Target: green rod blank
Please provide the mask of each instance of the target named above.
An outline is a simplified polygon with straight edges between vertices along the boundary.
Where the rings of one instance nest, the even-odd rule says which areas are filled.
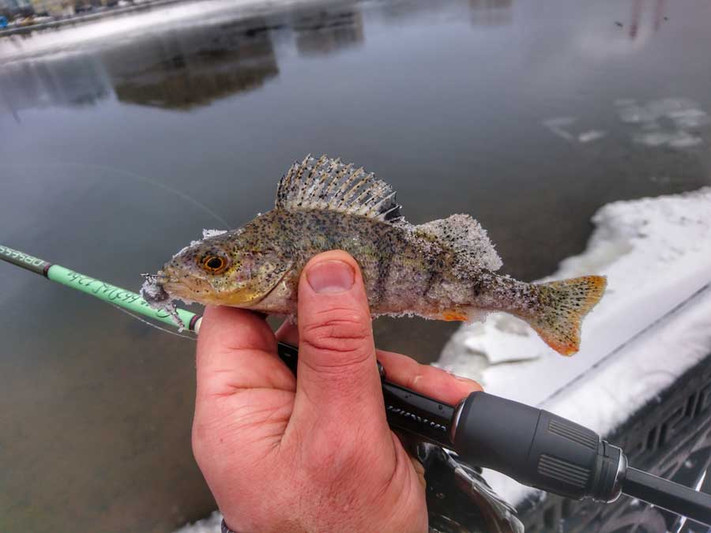
[[[58,265],[43,260],[5,246],[0,245],[0,259],[35,273],[42,275],[55,282],[85,293],[134,313],[174,326],[176,325],[168,312],[151,308],[147,302],[138,294]],[[176,309],[185,329],[198,332],[201,316],[182,309]]]

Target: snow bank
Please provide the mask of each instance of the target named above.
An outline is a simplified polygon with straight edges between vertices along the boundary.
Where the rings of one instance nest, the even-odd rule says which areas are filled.
[[[207,518],[194,523],[195,524],[188,524],[172,533],[221,533],[221,525],[222,515],[217,511],[215,511]]]
[[[609,204],[598,211],[593,220],[596,228],[585,252],[562,262],[559,270],[549,280],[594,273],[608,275],[608,289],[601,302],[584,322],[581,351],[570,359],[555,354],[523,323],[507,315],[493,314],[483,323],[463,326],[446,346],[438,365],[459,374],[478,379],[489,392],[542,407],[606,434],[675,381],[678,376],[711,353],[711,187],[693,193]],[[501,496],[515,504],[532,491],[497,473],[488,473],[487,478]]]

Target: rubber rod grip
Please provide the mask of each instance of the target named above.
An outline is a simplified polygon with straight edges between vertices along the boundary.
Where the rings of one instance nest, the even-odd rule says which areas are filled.
[[[574,499],[589,497],[604,501],[614,500],[619,493],[616,482],[621,456],[620,449],[603,442],[595,432],[578,424],[548,412],[482,392],[474,392],[459,407],[459,412],[455,414],[452,439],[455,451],[468,463],[498,471],[524,484]]]

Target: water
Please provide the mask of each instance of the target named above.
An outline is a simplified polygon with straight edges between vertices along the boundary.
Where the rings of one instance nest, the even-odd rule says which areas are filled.
[[[141,273],[153,270],[205,228],[236,227],[272,205],[277,180],[293,161],[308,153],[336,155],[372,170],[396,188],[408,220],[417,223],[459,212],[472,213],[489,231],[510,275],[531,280],[553,271],[559,260],[582,249],[591,230],[590,215],[608,201],[691,190],[711,182],[709,149],[711,104],[708,23],[711,5],[700,2],[629,1],[469,1],[449,2],[409,1],[294,5],[277,12],[255,4],[239,7],[216,1],[178,5],[33,36],[0,39],[0,109],[1,242],[122,286],[138,288]],[[0,531],[163,531],[208,513],[214,505],[191,458],[189,442],[193,381],[192,343],[153,330],[109,307],[8,266],[0,265],[1,356],[0,361]],[[456,325],[412,320],[377,320],[378,345],[432,361]]]

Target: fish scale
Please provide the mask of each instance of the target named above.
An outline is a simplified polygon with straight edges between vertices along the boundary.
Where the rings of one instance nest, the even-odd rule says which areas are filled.
[[[279,182],[274,210],[258,216],[240,229],[211,235],[183,249],[170,260],[156,276],[148,277],[142,295],[156,308],[173,309],[173,299],[206,304],[228,305],[277,314],[295,315],[297,310],[298,279],[303,268],[312,257],[324,251],[341,249],[353,256],[361,267],[372,315],[413,315],[442,320],[468,320],[489,311],[504,311],[524,320],[555,350],[568,356],[579,349],[581,320],[602,297],[606,282],[604,277],[594,275],[542,284],[527,283],[496,273],[502,263],[484,229],[469,215],[459,214],[420,225],[412,225],[402,217],[395,191],[386,183],[361,169],[324,156],[317,159],[307,156],[302,162],[294,164]]]

